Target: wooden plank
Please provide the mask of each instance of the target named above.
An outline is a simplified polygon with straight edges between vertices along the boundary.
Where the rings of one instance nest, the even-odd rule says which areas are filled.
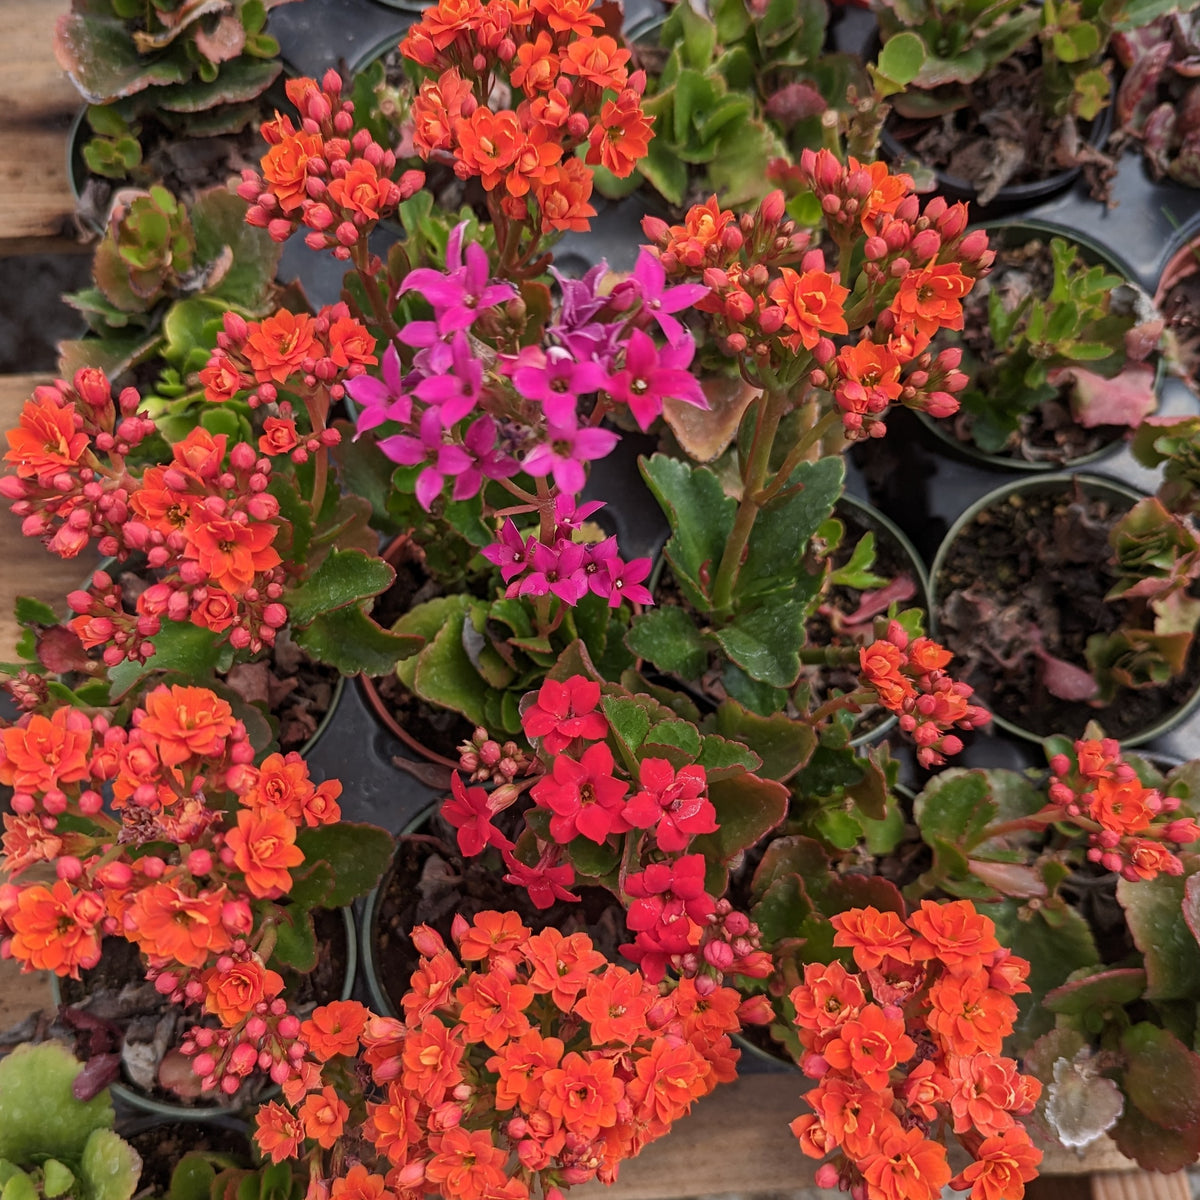
[[[51,45],[56,18],[69,9],[69,0],[4,0],[0,5],[0,112],[4,113],[5,136],[0,139],[0,253],[45,248],[50,243],[72,240],[74,204],[66,174],[67,135],[71,121],[83,102],[56,62]]]
[[[66,613],[65,598],[67,593],[79,587],[95,563],[95,555],[65,561],[47,552],[38,539],[26,538],[21,534],[20,521],[8,511],[8,506],[5,502],[0,508],[0,590],[0,660],[11,659],[19,630],[13,617],[13,605],[17,595],[32,595],[54,606],[62,615]],[[36,375],[0,376],[0,432],[16,426],[23,403],[36,385],[52,381],[52,376]]]
[[[1135,1171],[1121,1174],[1103,1173],[1092,1176],[1092,1200],[1192,1200],[1187,1171],[1181,1171],[1168,1175],[1144,1171]]]

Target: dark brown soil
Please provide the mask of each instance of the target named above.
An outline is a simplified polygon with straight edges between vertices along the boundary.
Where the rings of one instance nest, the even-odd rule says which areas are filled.
[[[213,1023],[194,1008],[186,1010],[160,994],[145,978],[145,969],[137,945],[120,938],[106,938],[103,944],[101,961],[94,969],[82,971],[79,982],[68,978],[61,980],[63,1003],[82,1010],[101,1021],[113,1023],[119,1033],[125,1050],[122,1073],[124,1083],[156,1100],[178,1105],[209,1107],[226,1099],[221,1092],[208,1093],[196,1098],[185,1098],[157,1083],[157,1063],[180,1044],[193,1025]],[[303,1019],[318,1005],[341,997],[350,953],[343,918],[338,911],[318,911],[313,914],[319,951],[316,969],[306,976],[283,970],[291,1010]],[[228,1103],[237,1108],[260,1097],[271,1085],[266,1075],[255,1075]],[[130,1061],[149,1062],[141,1071],[130,1072]],[[157,1058],[148,1054],[152,1044],[161,1048]],[[147,1047],[145,1051],[130,1049],[139,1045]]]
[[[982,701],[998,715],[1042,737],[1055,733],[1078,739],[1090,719],[1099,721],[1108,736],[1124,739],[1158,722],[1185,702],[1196,686],[1200,661],[1195,649],[1185,673],[1167,686],[1143,689],[1119,688],[1112,703],[1104,707],[1057,698],[1044,687],[1042,661],[1029,649],[1039,629],[1047,653],[1087,670],[1086,647],[1089,636],[1112,632],[1120,626],[1128,605],[1103,599],[1117,578],[1108,541],[1109,531],[1131,503],[1088,497],[1069,489],[1041,495],[1011,496],[977,516],[954,542],[933,586],[938,603],[939,636],[959,658],[958,676],[976,687]]]
[[[563,933],[586,932],[610,961],[622,961],[617,947],[632,938],[625,929],[623,908],[611,893],[601,888],[579,888],[580,902],[559,901],[547,909],[535,908],[525,889],[503,883],[503,863],[494,848],[475,858],[465,859],[458,852],[453,828],[435,813],[415,833],[401,837],[391,871],[385,877],[372,935],[379,978],[398,1013],[419,957],[409,935],[414,925],[431,925],[450,946],[450,930],[456,914],[470,920],[482,910],[517,911],[523,923],[535,932],[552,926]],[[497,816],[495,824],[514,841],[523,827],[524,808],[519,804]]]
[[[1074,166],[1069,130],[1062,119],[1049,116],[1042,111],[1039,90],[1041,81],[1040,52],[1037,43],[1000,64],[969,86],[969,104],[950,113],[933,117],[904,116],[894,110],[887,123],[888,130],[926,165],[969,184],[978,191],[978,204],[989,204],[1002,187],[1038,182]]]
[[[1048,242],[1036,238],[1018,246],[992,241],[998,255],[990,274],[973,288],[963,303],[964,327],[960,336],[941,335],[937,345],[958,343],[977,365],[971,377],[986,394],[988,376],[1001,366],[1009,348],[994,345],[988,317],[989,296],[997,292],[1015,306],[1026,295],[1049,296],[1053,282],[1053,262]],[[1070,408],[1070,385],[1061,387],[1058,395],[1021,418],[1021,429],[1004,454],[1028,461],[1059,465],[1088,456],[1119,440],[1128,430],[1114,425],[1085,428],[1075,421]],[[952,429],[961,442],[971,443],[972,414],[964,410],[951,420],[938,423]]]
[[[142,1158],[142,1170],[137,1192],[143,1193],[150,1189],[154,1196],[166,1195],[176,1166],[184,1155],[193,1152],[227,1155],[239,1166],[249,1168],[254,1160],[247,1134],[237,1129],[200,1122],[166,1122],[123,1135]]]

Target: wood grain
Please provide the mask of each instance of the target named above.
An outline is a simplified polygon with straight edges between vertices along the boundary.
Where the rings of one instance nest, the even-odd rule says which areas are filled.
[[[3,115],[3,135],[0,139],[0,254],[26,252],[73,240],[74,201],[69,187],[66,162],[68,128],[83,102],[53,57],[52,40],[56,19],[69,8],[68,0],[4,0],[0,5],[0,111]]]

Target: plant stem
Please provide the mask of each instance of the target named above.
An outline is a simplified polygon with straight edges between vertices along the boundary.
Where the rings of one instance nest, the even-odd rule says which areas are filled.
[[[786,393],[777,387],[765,390],[759,405],[759,413],[743,478],[743,495],[714,582],[712,593],[712,609],[717,612],[727,610],[731,604],[733,591],[746,547],[761,505],[759,494],[763,488],[769,468],[770,454],[786,404]]]
[[[795,469],[801,464],[809,450],[821,440],[836,424],[840,419],[837,411],[830,411],[822,417],[795,443],[771,484],[760,492],[757,498],[760,505],[764,505],[774,498],[783,490]]]
[[[352,247],[351,254],[355,269],[366,292],[376,321],[384,330],[389,341],[393,341],[400,331],[391,317],[391,313],[380,293],[377,281],[368,269],[370,255],[365,240],[360,238]]]
[[[318,520],[323,504],[327,483],[329,450],[323,443],[314,455],[314,475],[313,490],[310,502],[312,508],[314,522]],[[311,427],[313,436],[319,439],[325,428],[325,421],[329,408],[328,392],[322,387],[318,395],[306,395],[304,401]]]
[[[857,662],[859,658],[859,649],[858,645],[846,646],[830,646],[824,647],[802,648],[799,652],[801,664],[835,667]]]

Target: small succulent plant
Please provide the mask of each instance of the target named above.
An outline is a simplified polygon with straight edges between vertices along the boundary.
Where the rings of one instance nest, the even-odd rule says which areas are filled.
[[[78,1099],[73,1088],[84,1067],[61,1042],[20,1045],[0,1063],[0,1195],[9,1200],[130,1200],[136,1190],[142,1165],[137,1152],[113,1130],[114,1110],[107,1089],[87,1100]]]
[[[89,122],[96,135],[83,151],[91,172],[120,180],[138,168],[142,157],[138,140],[141,119],[150,114],[177,133],[200,135],[232,132],[245,127],[255,114],[254,102],[281,73],[278,43],[264,31],[268,10],[290,0],[72,0],[72,10],[60,18],[55,32],[56,58],[89,105]]]

